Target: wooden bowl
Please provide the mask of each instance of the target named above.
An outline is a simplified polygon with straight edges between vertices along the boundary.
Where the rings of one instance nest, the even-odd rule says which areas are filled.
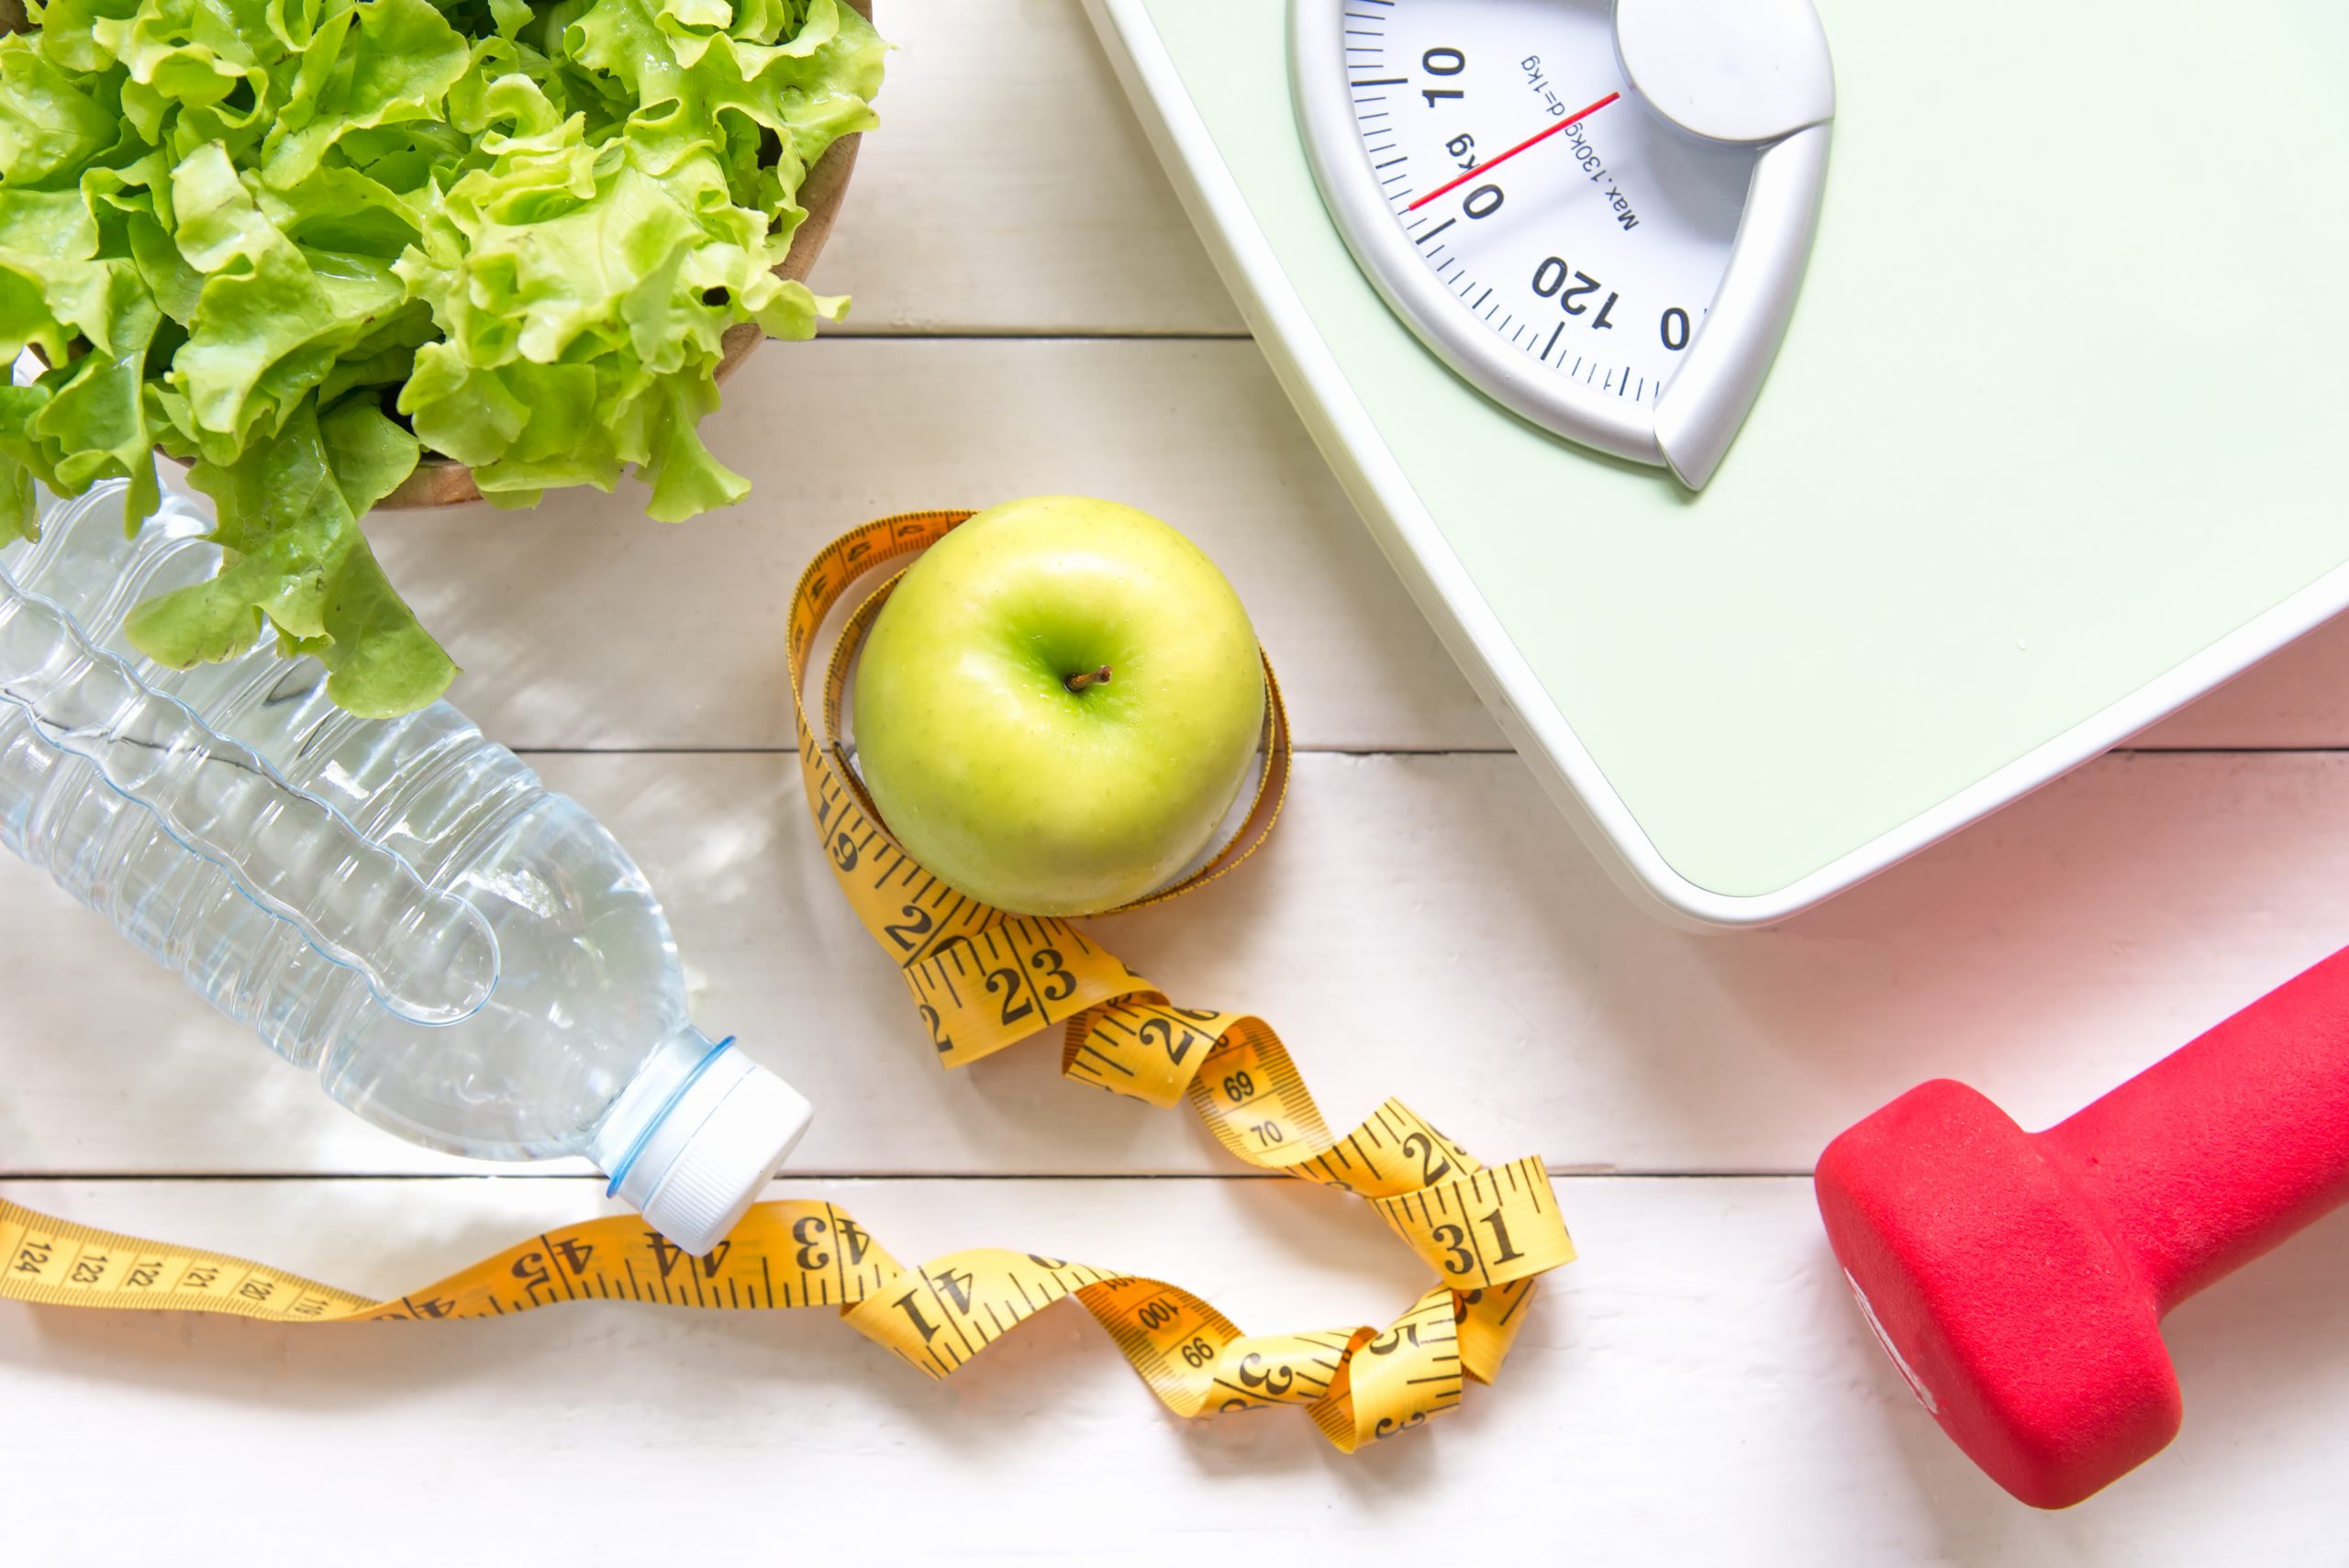
[[[804,282],[821,252],[835,222],[854,166],[859,137],[852,134],[834,142],[808,171],[797,196],[806,213],[785,259],[774,271],[785,280]],[[407,480],[377,505],[378,509],[412,509],[462,505],[482,499],[470,467],[428,450]],[[740,322],[729,328],[722,340],[722,357],[715,374],[721,383],[765,339],[755,322]],[[21,0],[0,0],[0,29],[23,32],[29,25]],[[874,0],[849,0],[849,4],[870,21]]]

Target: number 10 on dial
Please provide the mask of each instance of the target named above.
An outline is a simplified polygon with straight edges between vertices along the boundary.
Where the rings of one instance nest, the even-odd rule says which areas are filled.
[[[1692,489],[1709,480],[1757,394],[1792,310],[1820,204],[1835,92],[1823,30],[1807,0],[1291,0],[1291,82],[1307,150],[1327,208],[1360,266],[1394,312],[1455,373],[1515,414],[1569,439],[1635,462],[1665,466]]]

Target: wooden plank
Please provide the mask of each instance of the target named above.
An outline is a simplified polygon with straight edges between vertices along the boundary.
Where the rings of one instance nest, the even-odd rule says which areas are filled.
[[[1556,1165],[1655,1171],[1802,1171],[1837,1129],[1923,1077],[1964,1075],[2033,1126],[2052,1121],[2330,951],[2349,935],[2349,757],[2140,754],[2109,759],[1780,931],[1738,936],[1678,935],[1634,912],[1564,829],[1514,757],[1305,757],[1281,832],[1252,865],[1182,903],[1098,925],[1108,945],[1185,1002],[1253,1009],[1280,1027],[1334,1122],[1348,1122],[1397,1094],[1489,1161],[1538,1151]],[[849,918],[804,817],[789,758],[642,755],[542,758],[546,776],[595,808],[642,857],[674,910],[698,1018],[792,1078],[819,1106],[798,1167],[841,1173],[1228,1172],[1229,1159],[1186,1116],[1114,1099],[1059,1079],[1057,1043],[1040,1039],[956,1074],[938,1070],[893,969]],[[25,1172],[388,1172],[454,1168],[351,1118],[11,861],[0,878],[0,1170]]]
[[[480,506],[378,521],[371,531],[402,588],[469,672],[453,695],[492,734],[520,748],[673,749],[788,747],[791,730],[782,658],[783,603],[810,556],[841,531],[886,512],[985,504],[1042,492],[1103,495],[1152,510],[1189,534],[1230,574],[1255,617],[1291,696],[1302,744],[1353,750],[1503,746],[1503,740],[1339,492],[1252,342],[826,342],[774,348],[749,361],[706,431],[715,450],[755,483],[748,502],[673,528],[645,520],[640,492],[562,494],[533,513],[500,513]]]
[[[846,334],[1239,334],[1245,330],[1123,97],[1076,0],[976,6],[965,0],[880,0],[875,17],[896,45],[879,106],[883,127],[864,139],[842,217],[811,283],[854,296]]]
[[[590,1304],[491,1323],[309,1329],[0,1307],[1,1444],[13,1553],[23,1562],[102,1562],[135,1520],[184,1543],[215,1537],[325,1545],[354,1566],[440,1560],[453,1541],[592,1541],[596,1561],[861,1550],[989,1564],[1057,1555],[1194,1567],[1225,1554],[1358,1563],[1366,1551],[1453,1562],[1527,1553],[1599,1562],[2119,1562],[2156,1565],[2328,1560],[2339,1541],[2326,1491],[2348,1459],[2349,1221],[2339,1217],[2176,1313],[2169,1335],[2191,1412],[2174,1449],[2085,1507],[2051,1518],[2016,1505],[1974,1471],[1909,1400],[1844,1293],[1801,1180],[1583,1180],[1561,1184],[1585,1259],[1553,1278],[1497,1387],[1471,1387],[1459,1413],[1347,1461],[1290,1410],[1183,1423],[1162,1412],[1089,1319],[1063,1306],[935,1385],[822,1312],[747,1317]],[[1386,1319],[1424,1283],[1401,1251],[1359,1207],[1287,1182],[963,1182],[794,1184],[844,1204],[905,1260],[985,1242],[1041,1249],[1188,1282],[1249,1328],[1301,1329]],[[6,1184],[6,1196],[104,1224],[258,1253],[353,1287],[395,1292],[601,1203],[588,1183]]]

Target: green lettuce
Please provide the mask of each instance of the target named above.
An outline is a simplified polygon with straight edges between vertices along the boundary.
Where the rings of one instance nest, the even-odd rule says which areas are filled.
[[[774,274],[805,214],[796,197],[809,167],[840,137],[872,128],[885,45],[841,0],[50,0],[27,33],[0,38],[0,353],[34,350],[48,368],[29,384],[0,387],[0,544],[33,529],[36,480],[61,495],[126,480],[134,526],[158,505],[154,450],[191,462],[191,481],[217,504],[221,572],[137,607],[128,630],[142,652],[174,667],[233,656],[273,628],[284,651],[321,659],[338,703],[365,716],[412,712],[444,691],[456,667],[408,609],[370,550],[360,520],[432,450],[472,465],[483,494],[498,506],[531,506],[550,488],[642,479],[651,517],[674,521],[740,500],[748,489],[699,439],[729,328],[804,339],[845,306]]]

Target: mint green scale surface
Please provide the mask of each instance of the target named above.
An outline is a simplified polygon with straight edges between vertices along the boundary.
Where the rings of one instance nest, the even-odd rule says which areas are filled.
[[[1692,497],[1663,475],[1572,450],[1499,413],[1425,352],[1364,282],[1319,206],[1292,117],[1282,0],[1147,0],[1147,7],[1250,207],[1393,454],[1541,680],[1663,856],[1688,881],[1725,895],[1774,892],[1911,818],[2132,693],[2349,559],[2349,516],[2332,471],[2349,436],[2349,8],[2328,3],[1949,6],[1818,0],[1836,62],[1839,107],[1823,219],[1798,311],[1762,398],[1711,486]]]

